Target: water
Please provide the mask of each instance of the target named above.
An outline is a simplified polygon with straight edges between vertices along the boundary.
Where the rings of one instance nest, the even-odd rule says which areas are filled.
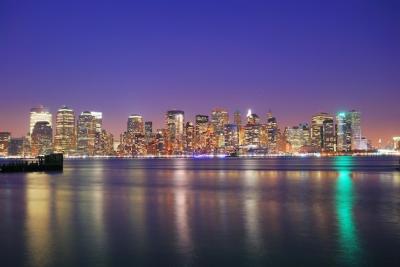
[[[0,174],[0,266],[232,266],[400,266],[400,172],[395,170],[397,158],[372,158],[338,157],[334,158],[230,159],[202,159],[66,160],[64,173],[30,173]]]

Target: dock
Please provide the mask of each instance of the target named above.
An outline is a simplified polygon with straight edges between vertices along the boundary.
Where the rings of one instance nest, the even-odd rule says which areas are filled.
[[[4,173],[17,172],[34,172],[57,171],[63,171],[63,154],[59,153],[49,154],[50,155],[38,156],[35,160],[28,162],[30,161],[21,160],[10,162],[0,165],[0,172]]]

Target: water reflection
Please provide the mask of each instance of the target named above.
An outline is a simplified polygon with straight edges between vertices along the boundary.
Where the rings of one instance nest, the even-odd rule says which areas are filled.
[[[191,238],[191,230],[189,224],[189,206],[188,202],[189,200],[187,196],[188,192],[187,184],[189,179],[190,179],[187,175],[187,171],[183,170],[175,170],[173,178],[174,188],[174,198],[175,220],[176,231],[178,252],[183,255],[184,261],[183,265],[187,266],[190,262],[192,258],[193,245]],[[185,162],[179,161],[179,164],[185,164]]]
[[[11,178],[0,178],[0,214],[4,217],[0,221],[0,248],[10,266],[46,266],[183,266],[187,265],[204,266],[235,266],[296,265],[301,263],[305,266],[357,265],[367,262],[379,263],[384,259],[396,260],[398,254],[392,253],[400,244],[399,225],[400,181],[399,174],[394,172],[354,171],[354,157],[338,157],[328,170],[309,171],[279,170],[262,170],[264,161],[229,160],[229,168],[225,168],[223,161],[201,161],[199,168],[194,161],[180,159],[168,160],[123,160],[119,161],[95,160],[67,162],[65,172],[61,174],[16,174]],[[241,168],[233,169],[236,161]],[[314,164],[311,159],[307,164]]]
[[[350,265],[359,264],[360,258],[360,246],[357,233],[356,225],[354,219],[353,209],[354,203],[354,194],[353,183],[349,166],[351,166],[352,161],[352,157],[348,156],[344,156],[335,158],[335,165],[338,169],[338,176],[336,184],[336,208],[338,227],[339,234],[340,256],[341,260]]]

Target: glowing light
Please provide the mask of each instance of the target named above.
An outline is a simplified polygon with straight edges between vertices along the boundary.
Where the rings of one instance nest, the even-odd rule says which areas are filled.
[[[251,108],[250,110],[249,108],[247,115],[247,117],[250,117],[252,114]]]
[[[360,260],[360,249],[356,226],[354,221],[353,208],[354,203],[353,188],[353,182],[351,176],[351,172],[349,168],[351,166],[353,158],[349,156],[343,157],[335,157],[335,165],[338,169],[338,176],[336,184],[336,197],[335,195],[336,205],[337,221],[340,245],[342,254],[341,257],[347,264],[352,264],[352,265]]]

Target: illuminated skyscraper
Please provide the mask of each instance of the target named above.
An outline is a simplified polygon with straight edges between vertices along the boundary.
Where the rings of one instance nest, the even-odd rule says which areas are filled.
[[[0,132],[0,156],[4,157],[8,156],[8,152],[11,140],[11,136],[10,132]]]
[[[94,155],[103,156],[110,155],[114,155],[114,139],[112,133],[107,133],[104,129],[100,132],[96,132],[95,137],[94,151]]]
[[[209,137],[210,139],[209,130],[209,117],[206,115],[196,115],[195,118],[195,151],[198,153],[207,153],[207,147],[209,143]]]
[[[241,115],[240,111],[236,110],[234,113],[234,124],[236,124],[238,128],[238,129],[242,126],[242,122]]]
[[[352,143],[351,149],[354,150],[365,150],[365,145],[364,145],[362,140],[361,125],[361,113],[357,111],[353,110],[349,112],[349,114],[351,121],[351,125],[352,139],[351,143]]]
[[[31,152],[32,156],[44,155],[52,153],[53,144],[52,141],[53,137],[52,133],[52,129],[50,125],[47,121],[37,121],[32,131],[31,136]]]
[[[40,121],[43,122],[48,122],[49,126],[52,127],[52,114],[50,113],[48,108],[41,105],[41,106],[36,107],[31,109],[30,112],[30,123],[29,134],[31,134],[36,123]]]
[[[194,126],[192,122],[187,122],[185,126],[185,151],[190,154],[192,154],[194,151],[195,130]]]
[[[168,150],[170,154],[180,154],[183,152],[184,130],[184,112],[179,110],[171,110],[166,112],[166,126],[168,134],[168,138],[167,142]]]
[[[322,151],[327,152],[334,152],[336,149],[336,143],[335,126],[333,118],[328,118],[323,121],[322,130]]]
[[[224,143],[225,153],[233,153],[237,152],[239,146],[238,133],[238,126],[235,124],[226,124],[224,128],[224,139],[225,145]]]
[[[149,144],[153,139],[153,126],[152,121],[146,121],[144,125],[145,133],[146,144]]]
[[[153,131],[153,126],[152,121],[146,121],[145,124],[145,135],[150,137],[152,135]]]
[[[299,126],[289,127],[285,129],[285,134],[286,140],[290,145],[291,151],[289,152],[305,152],[310,144],[310,129],[308,125],[309,124],[300,124]]]
[[[125,155],[136,156],[142,156],[147,154],[146,146],[148,143],[145,134],[145,130],[144,121],[142,116],[137,114],[132,114],[134,115],[129,116],[127,124],[127,130],[121,137],[121,143],[120,145],[123,149],[122,153]],[[150,123],[147,126],[147,132],[149,129]]]
[[[54,148],[55,152],[63,153],[69,155],[73,155],[76,151],[76,136],[75,119],[75,115],[74,111],[66,106],[62,106],[57,112],[56,119],[56,132],[54,142]]]
[[[134,114],[130,116],[129,115],[127,126],[127,132],[130,134],[144,134],[144,123],[142,115]]]
[[[90,111],[90,114],[94,117],[95,123],[96,134],[97,133],[101,133],[102,131],[102,112]]]
[[[277,147],[279,134],[278,128],[277,121],[275,117],[273,117],[271,112],[270,111],[267,115],[267,124],[266,126],[267,130],[268,142],[267,146],[268,150],[268,153],[277,153],[278,151]]]
[[[77,151],[79,155],[84,156],[94,156],[95,147],[96,127],[96,117],[92,115],[90,111],[85,111],[80,114],[78,118],[77,129]]]
[[[219,134],[224,132],[224,125],[229,123],[229,115],[227,111],[223,109],[217,108],[218,109],[214,109],[211,114],[211,122],[215,134]]]
[[[259,148],[260,146],[261,126],[259,123],[259,116],[256,114],[252,113],[250,109],[249,108],[247,115],[247,123],[244,127],[245,135],[245,143],[244,141],[245,146],[249,149]]]
[[[351,127],[351,116],[349,113],[345,112],[341,112],[337,114],[336,118],[337,124],[336,122],[337,132],[337,151],[340,152],[347,152],[351,151],[352,132]]]
[[[323,151],[321,150],[333,151],[334,147],[332,143],[334,139],[334,131],[333,116],[326,113],[322,112],[317,114],[312,117],[311,126],[311,140],[312,144],[316,151]]]

